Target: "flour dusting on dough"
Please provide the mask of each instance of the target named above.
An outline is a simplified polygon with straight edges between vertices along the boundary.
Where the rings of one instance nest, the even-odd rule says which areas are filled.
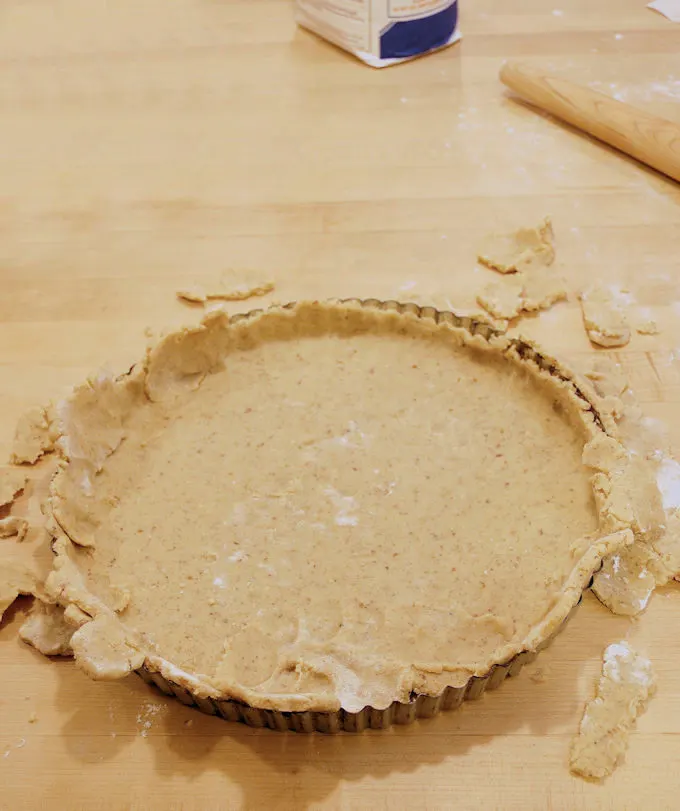
[[[625,451],[621,453],[621,445],[601,442],[596,438],[587,445],[584,451],[584,463],[594,468],[593,485],[595,496],[600,508],[607,516],[613,531],[620,523],[634,527],[635,543],[605,560],[601,569],[594,575],[592,589],[595,594],[613,613],[633,616],[645,609],[656,586],[666,582],[672,575],[663,564],[654,545],[664,535],[666,518],[655,474],[655,467],[648,459]]]
[[[627,748],[629,735],[636,719],[645,709],[648,699],[654,693],[656,680],[650,660],[636,653],[626,641],[611,644],[605,651],[602,673],[598,683],[596,695],[586,706],[579,730],[571,745],[570,763],[571,771],[583,777],[600,780],[611,774]]]
[[[588,450],[590,463],[596,469],[607,470],[611,481],[618,480],[618,506],[606,493],[608,484],[600,488],[596,474],[594,484],[597,497],[607,502],[612,513],[629,516],[635,531],[635,542],[604,561],[601,570],[594,575],[592,591],[615,614],[635,616],[645,609],[655,589],[680,575],[680,464],[671,457],[668,438],[657,422],[644,417],[621,365],[606,357],[598,357],[584,375],[592,381],[597,393],[619,423],[620,438],[627,451],[621,454],[619,445],[614,455],[606,444],[591,445]]]
[[[611,348],[625,346],[630,340],[631,333],[627,318],[620,298],[612,288],[602,283],[598,282],[583,290],[579,295],[584,325],[591,342],[599,346]]]
[[[642,544],[635,543],[604,561],[602,568],[594,577],[592,589],[601,602],[615,614],[629,616],[635,616],[645,609],[657,585],[657,580],[654,573],[655,559],[654,553]]]
[[[193,284],[185,288],[179,289],[176,294],[178,298],[194,303],[204,303],[211,300],[238,301],[246,300],[250,298],[264,296],[273,291],[275,287],[274,281],[263,279],[261,275],[250,272],[227,272],[222,275],[217,282],[205,284]]]

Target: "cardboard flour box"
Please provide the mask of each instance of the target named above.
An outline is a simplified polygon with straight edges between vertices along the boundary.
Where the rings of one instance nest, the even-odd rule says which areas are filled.
[[[458,40],[458,0],[296,0],[298,23],[358,57],[371,66],[382,67],[403,61],[446,46]]]

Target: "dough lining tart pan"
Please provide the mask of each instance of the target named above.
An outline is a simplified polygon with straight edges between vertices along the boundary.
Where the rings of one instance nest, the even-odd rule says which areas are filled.
[[[588,384],[526,340],[504,336],[484,321],[413,304],[355,300],[300,302],[230,317],[221,309],[209,313],[198,327],[167,335],[125,376],[88,380],[56,408],[61,459],[46,506],[56,559],[45,589],[74,631],[70,642],[77,664],[94,679],[117,679],[132,672],[189,706],[254,726],[297,731],[359,731],[431,716],[481,695],[520,671],[563,627],[605,557],[632,541],[632,530],[614,508],[618,476],[592,461],[601,447],[624,454],[611,419]]]

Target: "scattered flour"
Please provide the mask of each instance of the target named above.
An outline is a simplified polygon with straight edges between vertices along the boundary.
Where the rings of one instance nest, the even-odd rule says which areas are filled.
[[[154,722],[165,709],[167,705],[149,702],[145,702],[142,707],[137,716],[137,722],[140,728],[140,733],[141,737],[147,737]]]

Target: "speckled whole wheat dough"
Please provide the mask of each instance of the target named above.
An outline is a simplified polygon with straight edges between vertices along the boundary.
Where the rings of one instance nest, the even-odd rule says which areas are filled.
[[[632,542],[632,533],[611,492],[592,509],[591,474],[581,461],[582,449],[603,436],[589,409],[570,384],[519,357],[511,338],[474,336],[462,327],[352,304],[304,302],[290,308],[275,307],[252,318],[231,321],[221,310],[208,315],[200,326],[166,336],[128,376],[91,380],[57,408],[58,446],[65,459],[52,484],[49,506],[55,527],[55,567],[46,584],[49,599],[87,618],[70,641],[78,664],[95,678],[117,678],[144,664],[200,697],[234,698],[260,708],[327,711],[385,707],[416,692],[436,694],[540,644],[560,626],[603,558]],[[491,544],[480,544],[480,515]],[[600,486],[607,478],[607,469],[596,472]],[[276,429],[283,409],[286,432]],[[526,517],[542,514],[540,527]]]

